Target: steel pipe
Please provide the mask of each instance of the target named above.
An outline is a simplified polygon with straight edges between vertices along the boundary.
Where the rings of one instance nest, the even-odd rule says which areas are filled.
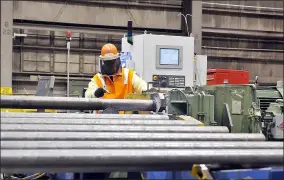
[[[137,111],[156,111],[156,104],[151,100],[140,100],[120,99],[122,100],[116,99],[93,99],[81,98],[67,97],[69,98],[63,97],[48,97],[26,96],[1,96],[1,103],[0,108],[12,108],[35,109],[57,109],[80,110],[103,110],[110,107],[114,108],[120,111],[130,110]]]
[[[228,127],[222,126],[188,126],[190,127],[182,126],[151,126],[131,125],[127,126],[123,125],[69,125],[39,124],[1,124],[1,131],[14,131],[37,132],[154,132],[159,133],[157,132],[171,133],[175,132],[176,133],[229,133]]]
[[[51,140],[60,141],[58,140],[67,141],[98,141],[102,140],[111,141],[109,140],[116,141],[114,140],[123,141],[148,141],[146,140],[155,141],[215,141],[264,141],[265,139],[264,135],[259,133],[259,134],[240,133],[236,134],[226,133],[132,133],[126,132],[122,133],[112,132],[113,133],[105,132],[21,132],[23,131],[15,132],[1,132],[1,140]]]
[[[258,141],[238,142],[240,141],[235,142],[231,141],[225,142],[199,141],[1,141],[1,149],[283,149],[283,142],[264,142]]]
[[[22,173],[26,173],[47,172],[58,172],[56,173],[63,172],[97,172],[129,172],[162,171],[188,171],[192,168],[193,164],[187,163],[172,164],[168,164],[160,163],[162,164],[154,163],[156,164],[138,165],[118,165],[114,166],[110,165],[88,166],[58,166],[54,165],[50,166],[27,166],[29,167],[23,166],[8,166],[2,167],[1,165],[1,172],[6,173],[16,173],[14,174]],[[251,168],[259,168],[263,167],[263,165],[257,164],[253,164],[247,165],[239,164],[239,167],[246,169]],[[267,166],[273,165],[274,164],[267,164],[265,165]]]
[[[109,165],[89,166],[58,166],[54,165],[50,166],[28,166],[30,167],[22,166],[12,166],[2,167],[1,165],[1,172],[6,173],[26,173],[47,172],[58,172],[56,173],[63,172],[85,172],[83,173],[90,172],[122,172],[132,172],[153,171],[165,171],[184,170],[188,170],[192,168],[192,164],[186,163],[187,164],[183,163],[184,164],[178,164],[178,166],[175,164],[171,164],[167,165],[163,164],[158,164],[136,165],[129,165],[131,166],[123,165],[119,165],[113,166]]]
[[[173,126],[195,126],[203,124],[197,121],[174,120],[154,120],[132,119],[134,120],[128,119],[76,119],[60,119],[40,118],[1,118],[1,124],[58,124],[81,125],[140,125],[155,126],[159,126],[163,125],[164,126],[168,125]]]
[[[100,150],[96,149],[92,150],[77,150],[63,149],[61,150],[1,150],[1,167],[23,166],[27,167],[32,166],[75,166],[82,166],[117,165],[146,165],[157,164],[164,165],[184,163],[195,164],[276,164],[283,164],[284,160],[283,155],[283,149],[263,149],[259,150],[255,149],[251,150],[230,149],[221,149],[217,151],[213,149],[206,149],[208,150],[200,149],[196,150],[172,149],[171,150],[127,149],[122,151],[119,149],[104,149]]]
[[[1,119],[4,118],[43,118],[60,119],[64,118],[65,119],[138,119],[151,120],[167,120],[170,118],[166,115],[162,115],[146,114],[93,114],[65,113],[3,113],[5,112],[1,113]]]

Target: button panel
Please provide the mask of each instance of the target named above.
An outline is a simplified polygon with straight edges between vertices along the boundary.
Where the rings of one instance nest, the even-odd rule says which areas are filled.
[[[159,88],[157,87],[166,88],[173,88],[184,87],[185,85],[185,76],[169,75],[153,75],[153,79],[152,77],[153,83],[153,87]]]

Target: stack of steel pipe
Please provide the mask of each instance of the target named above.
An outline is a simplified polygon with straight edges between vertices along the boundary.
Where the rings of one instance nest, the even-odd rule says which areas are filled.
[[[240,133],[236,134],[230,133],[226,127],[216,126],[200,126],[199,121],[171,120],[165,115],[152,115],[78,114],[26,113],[1,113],[1,172],[13,173],[28,172],[96,172],[125,171],[176,170],[190,170],[193,164],[248,164],[283,165],[283,142],[265,142],[265,137],[261,134],[244,134]]]

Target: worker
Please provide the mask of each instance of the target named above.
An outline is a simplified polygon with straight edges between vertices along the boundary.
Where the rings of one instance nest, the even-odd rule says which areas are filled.
[[[105,44],[101,50],[101,55],[99,56],[100,66],[100,71],[102,72],[96,74],[89,83],[88,87],[85,93],[85,98],[93,98],[116,99],[124,99],[128,94],[135,93],[141,93],[147,89],[147,83],[141,78],[132,70],[124,68],[122,68],[121,63],[120,57],[117,49],[115,45],[111,44]],[[111,175],[108,173],[84,173],[84,177],[88,179],[107,179]],[[129,179],[133,178],[137,179],[142,175],[137,172],[132,172],[127,175]],[[114,172],[115,176],[124,176],[125,172]]]
[[[99,56],[100,66],[100,71],[102,72],[96,74],[91,80],[85,93],[85,98],[93,98],[116,99],[124,99],[128,94],[135,93],[141,93],[147,89],[147,83],[141,78],[132,70],[126,68],[122,68],[119,54],[117,49],[115,45],[111,44],[105,44],[101,50],[101,55]]]

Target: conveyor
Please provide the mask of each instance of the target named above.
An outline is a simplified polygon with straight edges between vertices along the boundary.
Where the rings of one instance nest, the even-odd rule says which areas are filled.
[[[31,172],[39,171],[44,172],[49,172],[53,171],[60,172],[88,172],[121,171],[178,170],[190,170],[193,164],[249,164],[253,165],[258,164],[269,164],[279,165],[283,164],[283,144],[280,142],[265,142],[265,137],[261,134],[250,134],[242,133],[236,134],[228,133],[228,129],[225,127],[214,126],[210,127],[199,126],[197,122],[193,121],[161,119],[157,120],[157,115],[153,115],[151,121],[151,115],[144,115],[148,118],[143,121],[143,115],[114,115],[104,114],[100,115],[86,114],[50,114],[38,113],[34,114],[30,113],[3,113],[1,116],[1,171],[10,173]],[[139,119],[126,119],[132,116]],[[77,115],[79,119],[73,118]]]
[[[11,173],[30,172],[96,172],[125,171],[190,170],[193,164],[216,164],[283,165],[283,142],[266,142],[263,133],[229,133],[227,127],[215,126],[199,126],[202,124],[195,120],[174,120],[166,115],[136,115],[102,114],[98,115],[69,113],[62,114],[42,113],[1,113],[1,172]],[[41,109],[50,108],[76,109],[87,100],[63,98],[51,98],[54,102],[47,98],[43,99],[33,98],[20,99],[14,98],[5,98],[4,105],[1,98],[1,108],[34,108],[39,104]],[[103,109],[109,107],[121,106],[120,110],[146,110],[155,111],[155,107],[161,105],[153,105],[158,101],[151,101],[127,100],[127,106],[124,105],[126,101],[90,100],[87,109]]]

